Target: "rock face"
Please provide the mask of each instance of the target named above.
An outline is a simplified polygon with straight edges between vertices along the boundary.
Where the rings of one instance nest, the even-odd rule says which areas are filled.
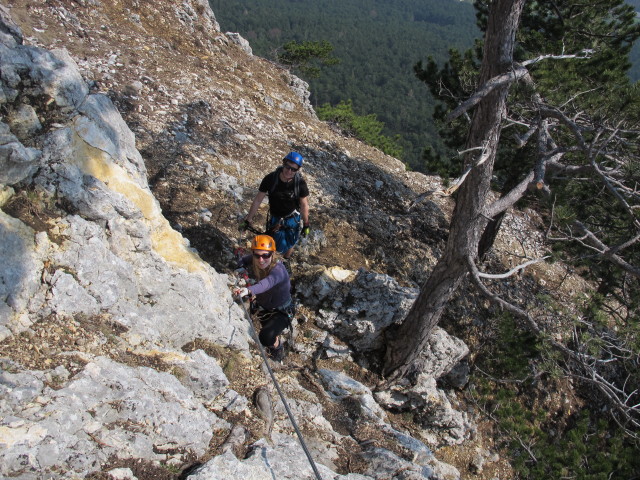
[[[175,351],[186,377],[182,383],[172,374],[143,367],[133,367],[86,353],[81,355],[82,370],[72,375],[61,365],[51,370],[29,370],[6,359],[1,377],[2,407],[2,475],[63,470],[80,476],[98,470],[112,457],[184,462],[180,455],[174,457],[167,452],[188,448],[196,456],[204,455],[214,434],[230,426],[203,406],[203,401],[224,394],[229,383],[216,361],[199,350],[186,355],[178,349],[197,338],[248,353],[247,327],[241,311],[228,294],[227,279],[208,266],[169,225],[148,186],[144,162],[136,148],[134,136],[108,97],[91,93],[68,53],[23,45],[15,27],[9,24],[2,31],[15,33],[1,47],[3,106],[8,112],[3,130],[2,179],[5,191],[29,185],[43,203],[50,202],[47,225],[40,232],[4,211],[0,212],[0,237],[2,241],[0,280],[1,336],[6,339],[53,315],[61,319],[107,317],[121,332],[120,340],[133,349]]]
[[[438,329],[422,359],[421,376],[415,383],[377,392],[341,371],[341,363],[357,356],[362,367],[374,365],[386,326],[401,321],[417,292],[416,284],[428,267],[428,261],[400,283],[390,275],[345,266],[329,268],[318,259],[341,260],[326,254],[329,245],[351,252],[331,230],[345,221],[337,214],[349,193],[359,192],[393,204],[390,217],[372,219],[357,236],[392,228],[399,246],[419,243],[404,228],[441,228],[444,217],[441,207],[427,201],[420,207],[434,214],[423,222],[410,207],[411,188],[423,188],[431,181],[420,175],[408,176],[399,162],[375,151],[373,160],[353,156],[323,137],[338,138],[316,120],[304,82],[264,61],[265,78],[256,78],[241,63],[253,61],[248,43],[236,35],[221,35],[214,15],[205,0],[188,0],[172,7],[131,0],[123,10],[99,1],[57,2],[41,6],[15,4],[14,13],[44,26],[48,14],[60,20],[69,38],[94,38],[96,47],[109,32],[125,21],[143,39],[152,22],[170,22],[191,35],[199,48],[190,51],[195,63],[217,55],[242,81],[240,87],[214,85],[210,98],[188,97],[178,89],[168,101],[168,88],[155,77],[166,65],[118,84],[119,69],[144,67],[144,51],[157,48],[172,52],[184,37],[143,45],[135,59],[116,50],[99,63],[93,55],[75,58],[69,50],[43,48],[33,36],[27,43],[8,9],[0,6],[0,101],[4,114],[0,126],[0,353],[0,475],[15,478],[81,478],[100,472],[143,479],[155,469],[186,469],[189,478],[313,478],[313,472],[281,400],[275,403],[272,444],[259,439],[262,426],[247,396],[265,381],[244,312],[230,295],[229,245],[238,241],[232,231],[247,182],[261,176],[229,153],[239,143],[254,160],[270,154],[262,143],[273,133],[281,148],[296,148],[305,152],[307,179],[316,192],[318,226],[303,246],[295,270],[300,305],[317,316],[305,326],[293,369],[276,371],[294,417],[304,430],[307,444],[323,478],[358,480],[392,478],[459,479],[457,469],[438,461],[429,446],[460,444],[473,432],[473,420],[455,410],[435,380],[451,371],[468,352],[463,343]],[[393,426],[388,412],[418,411],[418,435],[413,436]],[[192,207],[201,190],[212,200],[191,210],[195,223],[187,224],[178,212],[168,220],[172,200]],[[395,272],[408,272],[402,256],[373,245],[370,251]],[[371,172],[373,190],[368,190],[343,173],[357,165]],[[319,358],[333,355],[337,361],[315,371],[308,367]],[[185,108],[174,123],[160,120],[181,103]],[[214,114],[213,99],[235,98],[225,104],[224,114]],[[258,108],[293,119],[280,126]],[[207,145],[198,129],[215,126]],[[407,255],[433,259],[436,254],[406,250]],[[373,151],[347,139],[343,141],[364,153]],[[134,120],[145,111],[149,118],[143,127]],[[101,83],[111,85],[109,92],[99,92]],[[198,243],[196,251],[187,239],[189,235]],[[91,30],[91,20],[105,28]],[[319,130],[307,132],[306,122]],[[55,22],[48,33],[55,39]]]
[[[11,119],[14,105],[30,105],[34,112],[40,98],[49,98],[48,111],[36,113],[55,117],[58,121],[28,140],[39,148],[25,146],[14,136],[4,146],[12,150],[5,158],[2,170],[11,172],[4,185],[31,185],[46,198],[62,203],[71,214],[52,219],[48,228],[58,236],[54,243],[49,235],[37,235],[28,228],[22,228],[3,213],[2,236],[7,239],[2,254],[10,268],[3,270],[4,306],[8,314],[3,319],[3,331],[16,333],[26,326],[22,317],[24,305],[38,315],[108,313],[127,329],[134,342],[158,342],[179,347],[192,339],[195,330],[217,343],[232,343],[240,349],[248,349],[244,335],[233,335],[234,330],[245,331],[240,311],[227,294],[226,277],[209,268],[187,244],[184,238],[170,227],[147,184],[145,164],[135,146],[135,138],[107,96],[90,94],[72,59],[66,54],[21,45],[11,49],[4,45],[2,53],[3,71],[7,72],[2,86],[7,95],[5,105]],[[30,269],[24,269],[20,260],[23,254],[30,256]],[[227,314],[230,321],[224,326],[213,320]],[[14,124],[3,124],[5,131],[12,131]],[[189,322],[185,322],[183,312],[191,311]],[[25,158],[13,152],[30,152]],[[181,292],[189,292],[188,299]]]
[[[16,416],[5,417],[5,423],[2,428],[4,448],[2,474],[9,475],[25,472],[47,472],[63,465],[76,475],[84,475],[97,470],[113,456],[139,458],[151,460],[169,460],[171,450],[188,445],[196,455],[204,455],[214,432],[228,428],[228,424],[203,407],[200,399],[172,375],[147,368],[132,368],[98,356],[87,364],[82,371],[60,389],[52,391],[45,383],[51,382],[41,372],[22,372],[14,375],[6,371],[2,374],[3,398]],[[61,379],[68,376],[68,372],[59,369],[56,373]],[[181,460],[178,455],[174,460]]]
[[[322,327],[332,332],[346,342],[354,346],[358,351],[366,353],[382,349],[383,340],[381,336],[385,329],[395,322],[401,322],[419,291],[415,288],[403,288],[390,276],[367,271],[363,269],[355,272],[333,267],[328,269],[320,267],[315,269],[309,269],[301,275],[296,288],[306,304],[319,309],[320,315],[317,323]]]

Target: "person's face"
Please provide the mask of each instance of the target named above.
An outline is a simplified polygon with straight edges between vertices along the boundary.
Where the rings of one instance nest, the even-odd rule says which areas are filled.
[[[254,260],[257,264],[260,269],[265,269],[270,265],[273,256],[273,252],[262,250],[253,250],[253,256]]]
[[[296,164],[287,160],[286,159],[283,163],[283,167],[282,171],[284,179],[287,181],[292,180],[299,168]]]

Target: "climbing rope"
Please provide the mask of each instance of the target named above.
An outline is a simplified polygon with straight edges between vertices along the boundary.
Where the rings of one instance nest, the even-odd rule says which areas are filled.
[[[268,358],[260,341],[253,325],[253,322],[244,302],[241,298],[239,300],[249,324],[250,334],[257,346],[259,350],[265,366],[285,408],[286,412],[297,435],[303,450],[312,468],[317,480],[323,480],[312,457],[307,447],[301,432],[298,427],[294,417],[272,369],[268,362]],[[236,207],[236,212],[239,217],[241,209],[236,197],[232,194]],[[246,229],[257,234],[264,233],[259,231],[249,224]],[[238,172],[241,176],[244,188],[244,179],[238,168]]]
[[[250,333],[258,347],[272,381],[280,397],[289,418],[298,437],[299,441],[317,479],[322,480],[322,478],[306,445],[303,437],[298,427],[294,417],[272,369],[268,362],[268,358],[260,341],[253,325],[253,322],[244,302],[240,297],[240,303],[244,311],[246,317],[249,323]]]

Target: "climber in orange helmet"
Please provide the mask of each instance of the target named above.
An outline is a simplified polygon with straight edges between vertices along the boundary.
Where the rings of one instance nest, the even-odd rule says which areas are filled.
[[[276,250],[275,240],[270,235],[255,235],[251,246],[252,254],[241,257],[238,262],[238,266],[246,269],[248,275],[257,282],[244,288],[238,288],[233,292],[240,297],[251,296],[256,298],[252,305],[252,313],[255,312],[262,325],[259,335],[259,339],[269,357],[277,361],[282,361],[284,354],[283,344],[279,336],[286,328],[291,326],[291,319],[294,313],[294,306],[292,301],[290,277],[283,263],[275,258]]]

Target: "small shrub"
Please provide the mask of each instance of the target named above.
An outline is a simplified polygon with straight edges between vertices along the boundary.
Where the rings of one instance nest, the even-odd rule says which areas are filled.
[[[393,139],[380,133],[385,125],[377,119],[376,115],[372,114],[364,116],[357,115],[353,110],[351,100],[345,101],[341,101],[337,106],[333,107],[329,104],[325,104],[317,109],[318,117],[323,120],[333,122],[340,126],[348,135],[352,135],[372,146],[378,148],[386,154],[396,158],[401,159],[403,154],[403,149],[399,142],[400,138],[397,134]]]

